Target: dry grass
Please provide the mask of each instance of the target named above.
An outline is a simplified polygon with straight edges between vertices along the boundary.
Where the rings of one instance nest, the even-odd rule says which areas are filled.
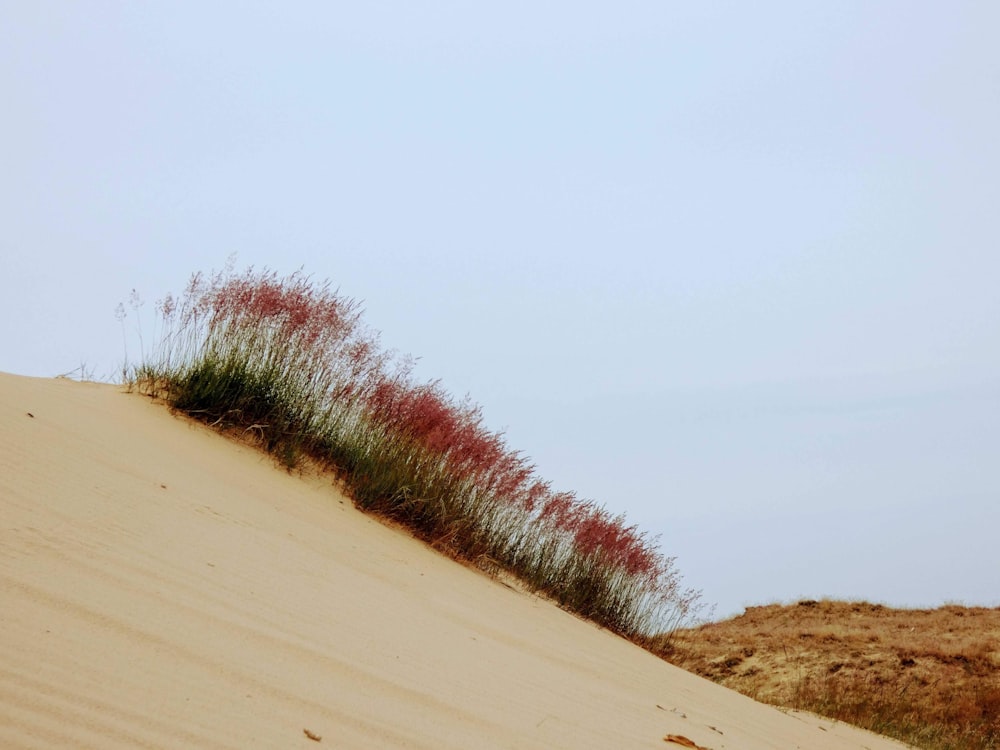
[[[994,750],[1000,747],[1000,609],[947,606],[932,610],[901,610],[863,602],[803,601],[796,604],[751,607],[740,617],[675,633],[659,645],[666,660],[752,697],[772,704],[803,709],[861,726],[929,750]]]

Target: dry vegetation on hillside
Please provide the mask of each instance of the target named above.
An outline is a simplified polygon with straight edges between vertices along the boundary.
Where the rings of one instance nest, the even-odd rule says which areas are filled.
[[[947,606],[932,610],[901,610],[863,602],[803,601],[792,605],[772,605],[748,608],[742,616],[675,633],[660,649],[670,662],[767,703],[813,711],[933,750],[994,750],[1000,747],[1000,609]]]

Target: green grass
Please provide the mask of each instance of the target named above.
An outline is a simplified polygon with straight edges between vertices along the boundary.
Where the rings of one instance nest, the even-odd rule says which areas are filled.
[[[359,508],[396,520],[441,550],[484,567],[504,569],[572,611],[638,642],[675,628],[699,611],[699,593],[683,588],[673,560],[660,553],[656,540],[594,502],[581,500],[570,492],[555,492],[525,456],[507,446],[503,434],[487,429],[477,404],[453,399],[438,382],[420,383],[413,378],[411,362],[380,350],[377,334],[363,324],[358,304],[299,273],[288,277],[251,271],[242,274],[195,275],[180,301],[170,297],[158,303],[162,335],[138,366],[126,367],[125,378],[135,388],[164,399],[176,409],[220,428],[248,435],[290,468],[304,457],[335,474]]]

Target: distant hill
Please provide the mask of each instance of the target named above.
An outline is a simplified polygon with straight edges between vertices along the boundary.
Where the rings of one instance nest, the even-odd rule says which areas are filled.
[[[895,609],[865,602],[818,601],[807,600],[790,605],[750,606],[742,616],[678,632],[660,646],[667,661],[764,702],[815,712],[934,750],[994,750],[1000,747],[1000,609],[948,606],[931,610]]]

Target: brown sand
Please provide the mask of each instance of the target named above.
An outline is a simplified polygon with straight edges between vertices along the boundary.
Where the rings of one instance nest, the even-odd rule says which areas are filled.
[[[169,413],[165,408],[116,387],[0,374],[0,747],[5,748],[549,748],[597,749],[682,747],[667,734],[713,750],[902,748],[898,743],[843,725],[761,704],[676,668],[590,623],[447,559],[401,532],[362,515],[323,479],[288,475],[265,456]]]

